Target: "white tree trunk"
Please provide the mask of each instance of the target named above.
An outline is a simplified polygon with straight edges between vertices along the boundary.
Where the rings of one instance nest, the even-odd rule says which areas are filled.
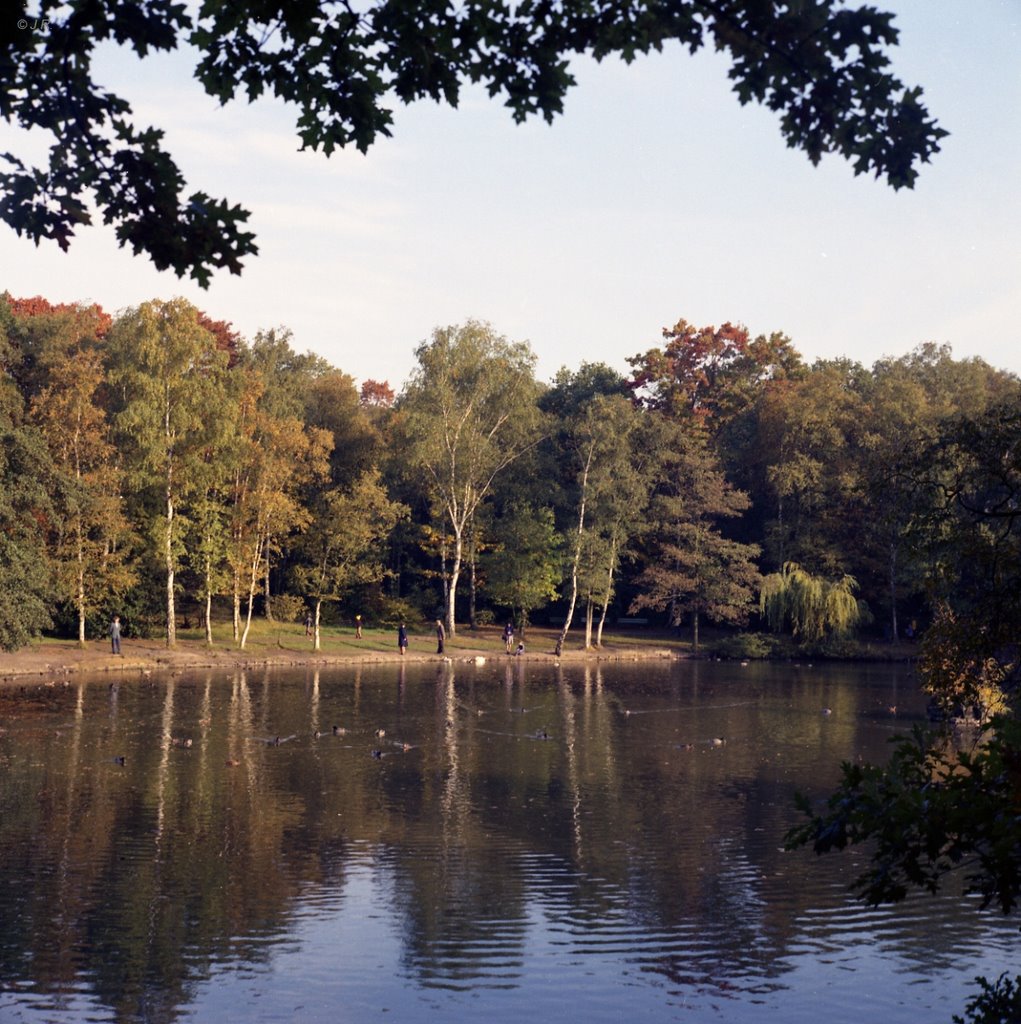
[[[457,585],[461,569],[463,548],[462,535],[461,530],[455,528],[454,551],[447,596],[446,623],[447,636],[453,638],[456,634],[455,611]]]
[[[166,498],[165,556],[167,577],[166,588],[167,616],[167,646],[173,648],[176,644],[176,624],[174,590],[175,576],[175,569],[173,555],[173,532],[174,508],[171,491],[168,483]]]
[[[572,622],[577,598],[578,584],[578,571],[581,555],[584,530],[588,477],[595,446],[591,444],[582,475],[580,493],[579,512],[575,546],[572,562],[571,583],[570,596],[568,609],[562,629],[556,644],[555,651],[556,656],[560,657]]]

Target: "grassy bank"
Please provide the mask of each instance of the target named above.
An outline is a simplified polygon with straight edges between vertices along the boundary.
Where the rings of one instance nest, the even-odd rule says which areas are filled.
[[[351,627],[329,627],[322,629],[320,651],[315,651],[301,624],[254,621],[244,650],[239,650],[232,638],[229,622],[215,625],[213,643],[207,646],[202,629],[179,629],[177,645],[171,650],[159,639],[123,638],[120,657],[112,655],[108,641],[92,641],[83,650],[74,640],[45,638],[15,652],[0,654],[0,680],[10,681],[38,675],[63,675],[82,672],[121,672],[209,667],[290,666],[307,664],[374,663],[400,661],[395,630],[364,629],[362,638],[357,640]],[[690,646],[675,639],[629,633],[605,634],[602,648],[585,651],[581,631],[573,631],[559,660],[662,658],[686,654]],[[492,626],[472,631],[464,626],[455,637],[446,639],[444,656],[454,660],[507,659],[499,627]],[[553,661],[558,630],[529,627],[525,637],[525,661]],[[411,629],[409,649],[404,657],[407,662],[438,662],[435,632]]]

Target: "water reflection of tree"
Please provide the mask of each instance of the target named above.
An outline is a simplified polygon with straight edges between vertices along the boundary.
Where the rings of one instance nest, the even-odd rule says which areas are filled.
[[[71,992],[84,976],[95,998],[122,1019],[171,1020],[215,963],[235,959],[257,961],[266,956],[266,938],[286,932],[290,908],[305,880],[321,877],[316,854],[323,846],[290,841],[289,830],[301,831],[301,801],[290,788],[266,784],[272,769],[270,744],[251,742],[259,721],[272,719],[263,688],[261,709],[243,676],[215,683],[231,697],[215,711],[208,677],[203,687],[174,683],[154,688],[132,682],[119,688],[120,715],[100,724],[99,705],[112,691],[105,686],[77,687],[74,725],[65,730],[40,729],[37,746],[16,751],[3,781],[0,886],[16,896],[0,942],[0,972],[11,984],[31,980],[40,992]],[[181,722],[200,731],[190,748],[174,746]],[[20,743],[38,739],[26,727],[13,740]],[[339,859],[325,856],[335,879]]]
[[[472,988],[517,984],[532,938],[545,930],[579,954],[600,953],[599,937],[615,937],[616,954],[679,985],[715,986],[740,978],[776,983],[812,916],[814,929],[833,927],[845,900],[841,888],[801,887],[805,862],[779,850],[791,817],[792,769],[825,789],[832,781],[834,748],[855,752],[867,696],[845,686],[820,691],[834,715],[791,714],[807,683],[795,675],[767,682],[771,698],[734,707],[718,672],[702,669],[697,680],[648,667],[636,672],[597,666],[562,674],[515,665],[494,674],[454,665],[405,676],[347,673],[286,683],[266,673],[225,675],[49,690],[19,706],[18,726],[0,738],[0,890],[9,894],[0,945],[0,974],[55,994],[79,988],[81,979],[122,1019],[170,1020],[221,963],[262,960],[291,929],[293,910],[308,890],[343,894],[348,867],[357,859],[383,881],[402,936],[404,971],[419,984]],[[896,940],[911,947],[927,925],[919,918],[901,926]],[[722,726],[730,739],[719,751],[703,742]],[[773,737],[777,754],[763,757],[753,736]],[[350,728],[345,738],[331,735],[334,721]],[[795,746],[800,760],[794,770],[784,760]],[[186,750],[173,742],[186,734],[194,741]]]

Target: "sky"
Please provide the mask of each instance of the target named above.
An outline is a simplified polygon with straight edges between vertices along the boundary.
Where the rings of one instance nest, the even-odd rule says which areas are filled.
[[[800,150],[787,149],[774,114],[757,106],[741,106],[730,89],[724,57],[672,48],[632,63],[574,61],[577,83],[552,126],[539,119],[517,126],[506,108],[480,91],[466,90],[457,111],[427,102],[396,108],[393,136],[362,153],[299,153],[294,110],[272,99],[220,107],[191,80],[187,53],[139,60],[115,50],[98,62],[100,80],[132,101],[138,123],[159,125],[189,187],[248,207],[261,253],[248,259],[241,277],[218,272],[207,291],[118,247],[112,231],[98,225],[81,230],[66,255],[51,243],[38,247],[0,226],[0,290],[62,302],[97,302],[112,313],[154,298],[182,296],[250,338],[260,329],[287,327],[297,352],[312,351],[358,380],[386,380],[398,390],[415,367],[414,350],[436,327],[483,319],[510,340],[531,342],[542,380],[585,361],[602,361],[626,373],[626,359],[661,343],[661,330],[682,318],[697,325],[741,322],[753,335],[784,331],[807,360],[848,357],[864,363],[904,355],[923,342],[949,343],[958,358],[974,356],[1021,374],[1021,0],[878,0],[876,6],[896,13],[901,42],[892,52],[894,72],[908,85],[921,85],[931,114],[951,133],[912,189],[896,191],[832,156],[814,168]],[[0,147],[25,156],[40,152],[38,140],[2,125]]]

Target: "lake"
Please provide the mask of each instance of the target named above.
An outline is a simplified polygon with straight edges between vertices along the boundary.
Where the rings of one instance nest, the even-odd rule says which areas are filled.
[[[784,834],[796,822],[795,791],[820,799],[836,784],[842,760],[886,760],[891,737],[925,718],[910,666],[827,666],[658,661],[558,666],[500,658],[481,665],[453,663],[291,671],[210,672],[25,686],[0,693],[0,1021],[243,1022],[484,1021],[495,1024],[564,1017],[600,1021],[843,1022],[950,1022],[973,993],[972,976],[1019,972],[1017,924],[951,892],[872,911],[846,889],[866,861],[859,851],[818,858],[810,851],[784,852]]]

